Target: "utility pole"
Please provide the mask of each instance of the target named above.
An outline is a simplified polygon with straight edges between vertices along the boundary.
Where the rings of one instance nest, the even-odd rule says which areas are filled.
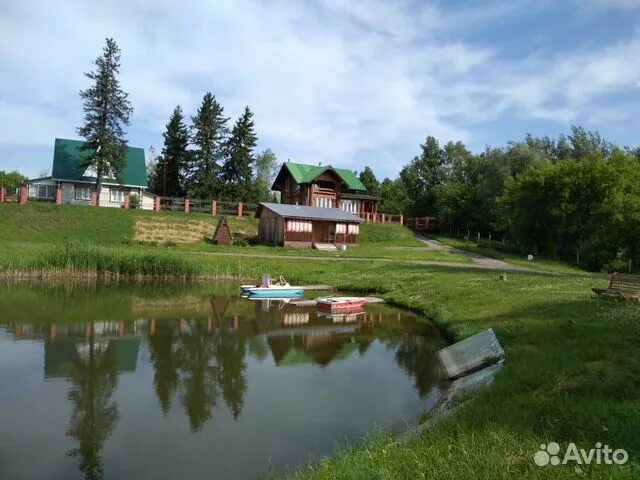
[[[166,197],[166,191],[167,173],[167,162],[166,158],[163,158],[163,197]]]

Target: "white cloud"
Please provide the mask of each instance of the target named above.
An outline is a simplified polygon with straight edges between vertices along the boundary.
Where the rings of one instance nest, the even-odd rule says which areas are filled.
[[[53,136],[72,135],[83,116],[77,92],[88,84],[81,73],[91,69],[107,35],[116,38],[123,50],[121,81],[135,106],[131,143],[146,142],[151,136],[159,149],[163,127],[176,104],[181,104],[187,116],[193,114],[204,92],[213,91],[225,107],[227,114],[235,118],[247,103],[254,110],[262,147],[272,146],[282,159],[340,164],[351,168],[363,156],[387,176],[410,158],[427,133],[443,139],[473,140],[474,126],[514,112],[520,117],[549,119],[566,123],[589,111],[592,100],[604,94],[636,86],[640,78],[636,59],[640,53],[639,37],[585,54],[534,55],[520,59],[501,59],[499,48],[475,45],[452,33],[520,13],[532,2],[471,2],[466,9],[447,10],[442,3],[330,0],[318,0],[314,3],[280,1],[240,0],[234,2],[123,0],[90,3],[74,0],[59,3],[14,0],[0,6],[0,57],[4,73],[0,78],[0,146],[51,145]],[[625,8],[633,1],[616,2]]]

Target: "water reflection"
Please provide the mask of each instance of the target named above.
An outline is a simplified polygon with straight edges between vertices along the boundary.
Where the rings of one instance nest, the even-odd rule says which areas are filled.
[[[4,309],[0,296],[0,325],[12,332],[14,340],[37,340],[44,343],[44,376],[48,379],[66,379],[69,385],[67,398],[71,406],[71,416],[66,434],[75,443],[67,455],[78,459],[78,469],[86,479],[101,479],[104,475],[103,448],[117,426],[120,414],[114,397],[120,375],[134,373],[140,361],[148,362],[153,372],[153,391],[165,418],[177,408],[184,412],[191,432],[202,432],[205,427],[215,424],[221,408],[225,408],[236,423],[242,417],[248,386],[247,370],[249,361],[259,364],[270,363],[282,370],[306,367],[324,369],[352,358],[363,358],[376,341],[392,352],[396,362],[415,381],[415,388],[422,398],[430,397],[441,382],[434,354],[441,344],[440,338],[430,325],[412,315],[381,307],[335,316],[317,314],[314,308],[267,300],[254,302],[239,299],[228,292],[214,296],[199,293],[197,289],[170,298],[151,293],[147,296],[126,295],[126,305],[122,304],[123,291],[118,296],[118,304],[107,310],[90,308],[82,295],[70,291],[73,302],[63,295],[64,308],[53,304],[51,311],[67,313],[54,321],[38,317],[47,315],[39,310],[34,313],[35,322],[27,322],[24,313],[13,302],[11,311]],[[88,320],[83,322],[77,318],[81,311]],[[100,305],[108,299],[98,298],[96,303]],[[2,313],[8,311],[15,317],[11,319]]]

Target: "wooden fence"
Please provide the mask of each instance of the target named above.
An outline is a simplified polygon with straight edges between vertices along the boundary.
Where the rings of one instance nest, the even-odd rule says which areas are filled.
[[[441,222],[438,222],[436,218],[432,217],[410,217],[412,218],[407,218],[406,225],[411,230],[423,232],[438,231],[442,230],[443,226]]]
[[[396,215],[380,213],[361,213],[359,216],[367,223],[395,223],[400,225],[404,225],[404,215]]]

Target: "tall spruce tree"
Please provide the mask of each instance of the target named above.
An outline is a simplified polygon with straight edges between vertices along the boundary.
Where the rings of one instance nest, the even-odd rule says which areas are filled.
[[[254,180],[253,175],[253,166],[255,162],[255,158],[253,152],[257,142],[257,137],[255,133],[255,126],[252,119],[254,115],[246,105],[244,112],[236,122],[233,128],[232,133],[227,145],[228,156],[222,168],[222,180],[225,182],[223,195],[225,199],[246,201],[250,194]]]
[[[184,170],[190,159],[190,153],[187,149],[189,142],[189,136],[187,127],[184,122],[184,116],[181,108],[178,104],[175,108],[166,126],[166,130],[163,134],[164,142],[162,153],[155,165],[155,171],[153,175],[156,193],[164,196],[175,197],[184,195],[183,178]]]
[[[212,93],[208,92],[204,96],[200,107],[197,112],[196,116],[192,117],[191,140],[195,148],[192,152],[192,158],[187,173],[188,190],[190,195],[197,198],[213,198],[218,196],[221,188],[220,173],[221,164],[224,160],[226,139],[228,135],[227,123],[229,118],[224,116],[224,109]]]
[[[120,63],[120,49],[112,38],[107,38],[102,55],[95,60],[96,71],[85,73],[86,77],[93,81],[93,85],[87,89],[79,92],[84,104],[84,125],[77,129],[78,134],[86,139],[82,149],[90,152],[81,166],[85,168],[91,167],[95,170],[96,178],[96,192],[100,191],[104,176],[118,178],[125,166],[125,158],[127,142],[124,137],[123,125],[129,125],[129,118],[133,111],[132,107],[128,99],[128,94],[122,90],[118,78]]]

